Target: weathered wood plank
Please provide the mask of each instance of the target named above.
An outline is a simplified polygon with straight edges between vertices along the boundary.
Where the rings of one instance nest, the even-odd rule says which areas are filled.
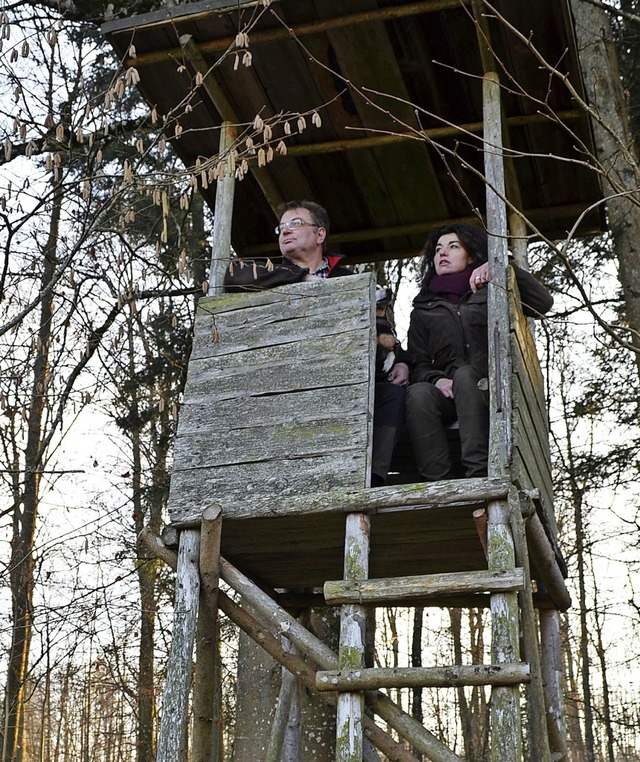
[[[553,517],[553,485],[550,467],[550,461],[547,457],[539,442],[533,435],[533,425],[528,417],[526,408],[518,408],[517,413],[514,417],[514,467],[513,471],[514,483],[524,489],[535,489],[539,490],[545,514]]]
[[[535,488],[541,491],[544,512],[555,534],[556,529],[553,505],[553,485],[551,469],[551,460],[546,419],[533,419],[536,409],[526,404],[531,398],[520,385],[521,377],[514,377],[514,398],[515,402],[514,413],[514,482],[523,488]]]
[[[517,403],[523,402],[530,409],[531,419],[535,420],[541,442],[545,442],[548,450],[548,442],[549,426],[543,381],[541,374],[537,357],[533,360],[522,353],[520,343],[516,340],[512,340],[513,371],[519,385],[515,392],[521,395]],[[535,368],[531,367],[531,362],[535,362]],[[528,340],[533,341],[529,333]]]
[[[531,419],[529,410],[525,404],[517,407],[514,417],[514,441],[519,450],[521,457],[525,459],[525,476],[529,473],[532,483],[526,486],[543,491],[546,509],[550,509],[552,505],[553,487],[551,472],[550,452],[547,443],[543,441],[536,435],[535,423]]]
[[[185,470],[174,469],[171,482],[172,495],[171,510],[171,521],[179,525],[197,523],[199,513],[204,506],[214,499],[222,505],[226,515],[244,511],[248,516],[255,515],[254,506],[259,502],[264,516],[277,516],[287,506],[284,497],[292,498],[306,489],[315,494],[320,494],[324,488],[331,490],[344,483],[359,484],[364,488],[367,462],[365,452],[353,452],[341,450],[325,457],[272,459],[250,464],[229,465],[219,468],[204,467]]]
[[[185,398],[204,386],[210,388],[212,399],[253,394],[262,394],[311,388],[325,388],[366,382],[361,373],[368,368],[368,335],[353,331],[335,336],[325,336],[309,342],[299,342],[281,346],[265,347],[197,360],[190,364],[190,376],[185,388]]]
[[[278,304],[291,306],[294,302],[309,303],[305,308],[312,312],[320,313],[338,295],[340,300],[350,293],[356,295],[361,293],[369,278],[366,274],[326,281],[292,284],[271,289],[222,294],[215,297],[201,299],[198,304],[198,314],[222,314],[228,312],[244,311],[256,307]],[[276,313],[270,319],[279,319]]]
[[[515,302],[515,297],[517,293],[517,286],[515,282],[515,275],[511,274],[511,301],[510,306],[512,335],[518,344],[519,354],[522,356],[525,366],[529,371],[532,377],[533,387],[544,390],[544,380],[539,359],[533,338],[530,331],[527,320],[519,306]]]
[[[489,500],[504,498],[508,494],[509,484],[508,480],[478,478],[393,486],[371,489],[329,488],[330,472],[323,474],[320,485],[314,478],[314,464],[310,462],[306,481],[307,494],[292,494],[285,502],[265,495],[259,479],[250,479],[244,471],[239,470],[238,477],[243,473],[246,496],[239,495],[231,500],[220,489],[227,481],[223,475],[205,473],[202,477],[208,481],[207,500],[220,502],[226,518],[248,518],[286,516],[316,513],[381,512],[398,510],[429,509],[449,505],[482,504]],[[200,492],[199,488],[189,489],[193,479],[193,471],[176,471],[173,478],[177,479],[177,496],[185,511],[180,520],[177,515],[172,517],[174,523],[184,526],[192,522],[199,523],[200,518],[199,505],[193,503]],[[291,486],[286,473],[273,474],[273,469],[266,468],[261,477],[271,480],[268,488]],[[341,465],[345,460],[344,456],[336,462]],[[322,472],[322,458],[317,465]],[[230,467],[220,471],[231,471]]]
[[[542,406],[544,402],[543,390],[533,388],[531,384],[531,377],[523,366],[521,357],[514,352],[514,379],[516,383],[514,387],[515,401],[518,406],[526,407],[530,418],[535,427],[535,433],[542,447],[548,451],[549,424],[546,409]]]
[[[344,450],[345,442],[350,442],[353,449],[360,449],[363,454],[362,463],[367,449],[367,432],[362,429],[361,422],[354,418],[324,420],[320,419],[309,419],[306,425],[294,415],[290,424],[282,424],[276,429],[270,425],[258,427],[185,434],[176,440],[175,457],[180,463],[180,470],[192,470],[254,462],[265,457],[265,452],[269,453],[269,462],[292,458],[299,459],[328,456]]]
[[[522,489],[535,488],[539,490],[546,523],[556,538],[557,532],[553,499],[553,487],[549,441],[549,425],[545,397],[544,380],[533,338],[526,319],[516,304],[517,287],[512,275],[510,308],[511,332],[511,352],[513,365],[512,390],[514,404],[513,421],[513,449],[512,472],[515,484]]]
[[[213,327],[230,331],[248,329],[253,325],[263,325],[267,327],[307,316],[320,318],[327,315],[359,311],[359,307],[366,298],[362,276],[355,275],[347,281],[342,282],[334,289],[335,278],[328,290],[325,282],[295,283],[273,289],[259,289],[233,293],[227,293],[211,298],[200,298],[197,311],[197,325],[194,330],[196,336],[204,336]],[[249,260],[235,260],[232,266],[237,268],[252,267]],[[338,303],[335,298],[336,293],[341,295]],[[278,310],[272,309],[275,304],[280,305]]]
[[[197,343],[198,351],[191,359],[196,362],[212,357],[224,357],[245,351],[254,351],[271,347],[278,349],[297,342],[308,342],[313,339],[326,337],[335,341],[337,346],[346,330],[336,323],[336,319],[353,317],[353,313],[344,312],[343,315],[325,315],[313,318],[302,317],[291,321],[283,321],[267,326],[253,325],[244,330],[225,331],[223,326],[216,326],[206,335],[206,339]],[[367,326],[367,321],[363,318],[358,322],[351,320],[349,324],[349,331],[360,331]]]
[[[424,598],[434,595],[442,596],[446,594],[481,593],[492,591],[521,590],[524,585],[524,573],[522,569],[513,570],[461,572],[435,575],[420,575],[382,579],[326,581],[324,587],[324,596],[328,605],[336,605],[351,603],[373,604],[378,605],[392,600],[409,602],[415,598]]]
[[[444,667],[414,668],[375,668],[351,670],[323,670],[316,673],[316,688],[320,691],[330,691],[365,690],[410,687],[434,687],[438,688],[489,685],[516,685],[530,681],[530,670],[528,664],[500,664],[490,665],[478,664],[476,665],[455,665]]]
[[[181,406],[178,440],[181,436],[202,431],[219,431],[233,422],[234,430],[239,431],[243,428],[255,428],[258,420],[263,427],[276,427],[294,420],[300,425],[304,426],[321,418],[327,421],[365,415],[368,411],[368,398],[367,389],[362,386],[362,394],[355,394],[349,399],[344,400],[340,394],[323,395],[321,410],[318,405],[318,391],[314,389],[266,396],[224,399],[217,400],[212,406],[207,391],[203,388],[197,397],[194,393]]]
[[[195,351],[191,359],[200,360],[210,356],[220,356],[250,348],[254,349],[271,346],[277,346],[323,336],[337,336],[345,330],[361,329],[367,325],[367,317],[362,308],[366,299],[361,293],[350,304],[342,304],[338,306],[333,302],[325,302],[327,310],[316,314],[306,314],[304,309],[300,309],[301,314],[293,316],[283,315],[273,316],[273,304],[262,310],[253,309],[218,315],[202,316],[198,319],[194,333]],[[231,317],[240,325],[228,325]],[[302,307],[300,301],[295,301],[296,305]],[[307,305],[310,300],[306,299],[303,304]]]
[[[535,356],[535,366],[531,365],[532,359],[528,356],[529,352],[522,352],[522,344],[516,335],[512,333],[512,352],[514,359],[514,372],[521,377],[520,381],[527,394],[529,405],[535,408],[537,418],[546,423],[546,433],[549,430],[544,381],[537,356]],[[533,340],[529,333],[528,340],[531,344]]]

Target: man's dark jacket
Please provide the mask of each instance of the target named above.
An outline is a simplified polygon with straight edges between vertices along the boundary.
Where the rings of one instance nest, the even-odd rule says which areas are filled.
[[[302,267],[285,257],[280,257],[274,260],[268,258],[246,259],[233,260],[228,267],[224,280],[224,286],[227,291],[263,290],[294,283],[302,282],[305,276],[309,274],[309,268]],[[353,274],[349,268],[341,264],[342,255],[326,254],[329,265],[329,277],[339,277]]]

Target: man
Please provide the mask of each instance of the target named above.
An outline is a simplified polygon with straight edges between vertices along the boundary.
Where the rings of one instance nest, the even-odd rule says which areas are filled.
[[[297,283],[351,275],[352,271],[341,264],[342,256],[327,252],[327,238],[331,227],[326,210],[316,203],[304,200],[295,200],[284,203],[279,209],[279,223],[275,229],[282,258],[278,263],[265,259],[235,261],[230,264],[224,279],[225,288],[231,291],[267,289],[291,283]],[[394,348],[395,362],[375,384],[374,427],[371,486],[379,486],[385,483],[398,433],[402,427],[405,415],[405,389],[409,379],[407,356],[397,340]],[[379,340],[378,352],[382,351],[381,335],[393,334],[390,322],[376,319]],[[388,353],[388,345],[383,349]]]

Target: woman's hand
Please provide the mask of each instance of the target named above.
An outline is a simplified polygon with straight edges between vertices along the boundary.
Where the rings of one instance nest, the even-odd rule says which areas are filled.
[[[404,386],[408,385],[409,381],[410,371],[408,365],[402,362],[398,362],[392,368],[387,377],[389,382],[397,385]]]
[[[435,383],[436,388],[438,388],[444,396],[448,398],[453,399],[453,380],[446,378],[439,378]]]
[[[486,286],[489,281],[489,267],[488,263],[484,263],[473,270],[469,282],[471,290],[475,293]]]

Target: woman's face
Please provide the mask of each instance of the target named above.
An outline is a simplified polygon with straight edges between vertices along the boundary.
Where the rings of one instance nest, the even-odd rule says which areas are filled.
[[[451,274],[464,271],[472,263],[472,259],[460,241],[455,233],[448,233],[441,236],[438,240],[435,249],[434,264],[437,275]]]

